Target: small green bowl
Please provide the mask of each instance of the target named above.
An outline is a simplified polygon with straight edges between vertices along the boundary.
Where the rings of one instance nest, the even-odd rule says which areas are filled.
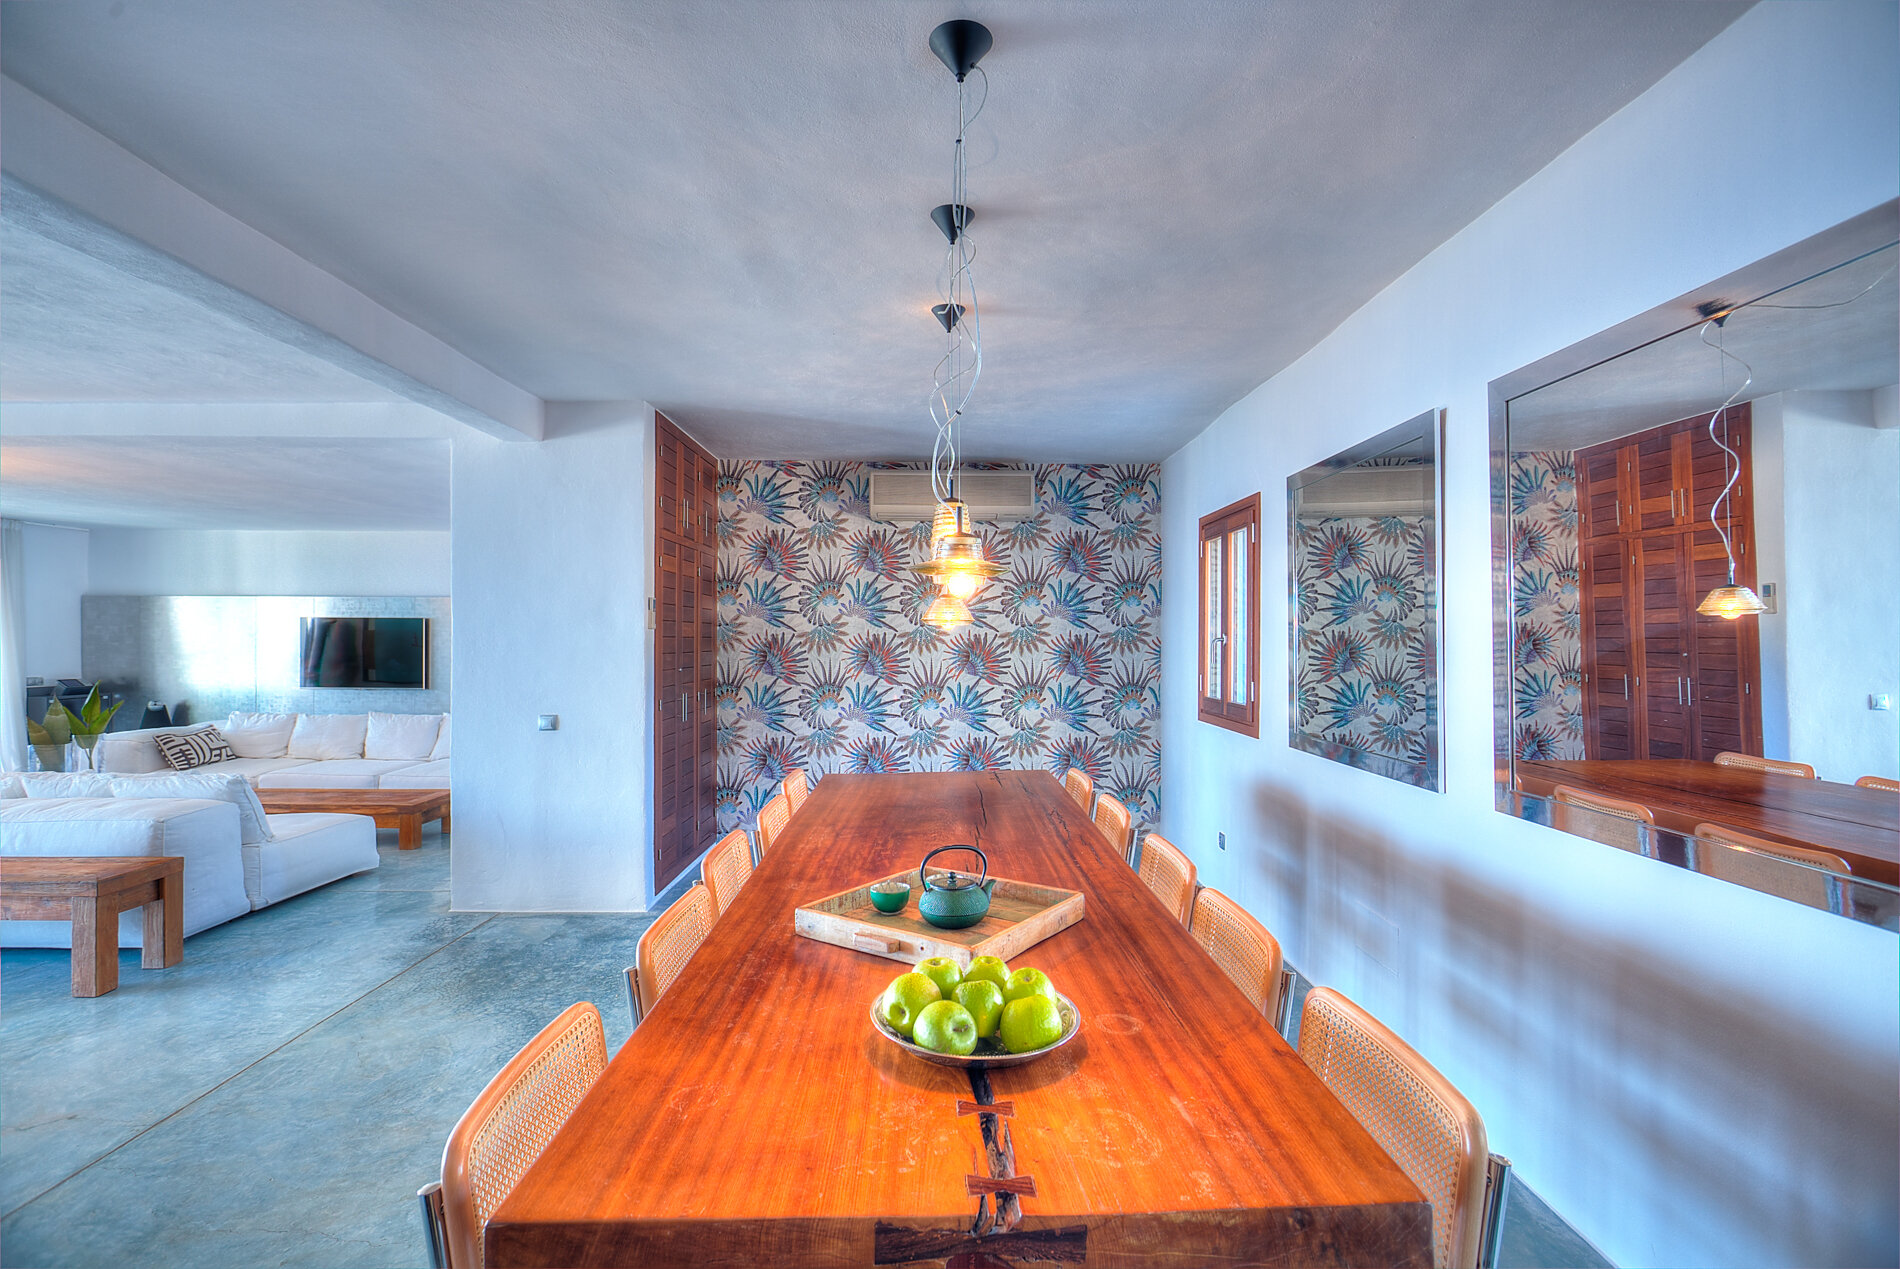
[[[871,899],[874,906],[879,912],[890,914],[902,911],[908,904],[911,888],[907,882],[883,882],[871,887]]]

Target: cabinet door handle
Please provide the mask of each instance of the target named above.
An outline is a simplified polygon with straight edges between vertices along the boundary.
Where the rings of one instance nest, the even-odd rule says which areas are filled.
[[[1693,708],[1693,679],[1688,677],[1685,681],[1687,692],[1687,704]]]
[[[1629,676],[1627,673],[1622,676],[1623,682],[1623,695],[1625,700],[1629,699]]]
[[[1675,680],[1677,692],[1678,705],[1683,704],[1683,680],[1679,675]]]
[[[689,694],[682,692],[680,700],[680,717],[682,722],[686,721],[689,715]]]

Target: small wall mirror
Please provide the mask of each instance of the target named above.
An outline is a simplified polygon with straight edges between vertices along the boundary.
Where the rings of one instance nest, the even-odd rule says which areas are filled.
[[[1653,858],[1890,929],[1900,927],[1900,741],[1893,701],[1900,680],[1900,474],[1900,311],[1896,283],[1898,210],[1888,204],[1491,384],[1499,809]]]
[[[1442,411],[1429,411],[1288,478],[1291,743],[1295,748],[1434,791],[1441,789],[1439,677],[1442,637],[1439,603]]]

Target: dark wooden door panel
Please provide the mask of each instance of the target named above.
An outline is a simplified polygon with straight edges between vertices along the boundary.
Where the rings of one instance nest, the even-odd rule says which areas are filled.
[[[714,822],[714,733],[712,713],[716,654],[716,534],[717,460],[662,415],[656,415],[656,626],[654,647],[655,803],[655,890],[671,882],[709,844]]]
[[[1582,637],[1585,649],[1585,745],[1587,758],[1616,759],[1635,757],[1642,740],[1639,730],[1641,711],[1635,706],[1642,682],[1641,644],[1631,619],[1632,570],[1628,567],[1629,549],[1626,539],[1612,536],[1587,542],[1583,556],[1583,581],[1581,599]]]

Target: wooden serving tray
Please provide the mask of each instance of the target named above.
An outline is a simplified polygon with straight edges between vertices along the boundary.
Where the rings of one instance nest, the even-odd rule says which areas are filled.
[[[871,880],[851,889],[800,906],[794,912],[797,935],[908,964],[930,956],[947,956],[966,968],[977,955],[990,955],[1009,960],[1085,917],[1083,893],[996,877],[988,914],[977,924],[960,929],[941,929],[929,924],[918,911],[917,871],[913,870]],[[884,914],[871,903],[870,887],[883,881],[909,881],[913,887],[908,905],[898,913]],[[949,870],[930,870],[932,883],[949,875]]]

